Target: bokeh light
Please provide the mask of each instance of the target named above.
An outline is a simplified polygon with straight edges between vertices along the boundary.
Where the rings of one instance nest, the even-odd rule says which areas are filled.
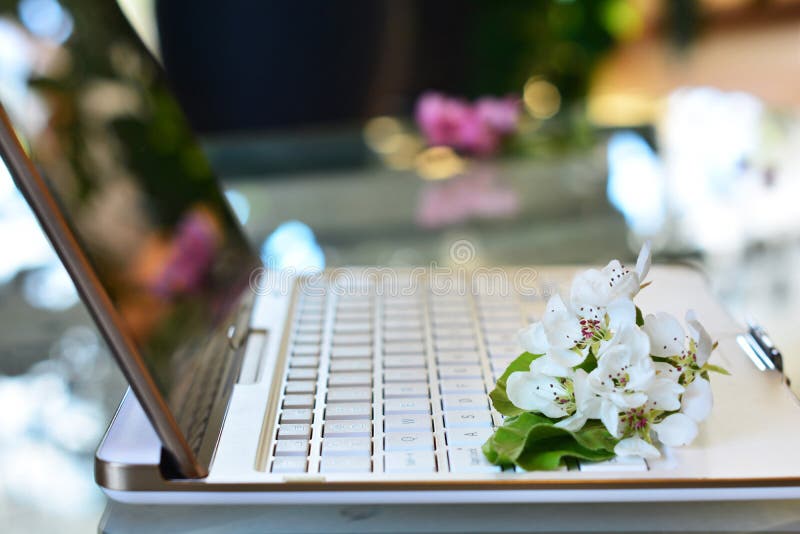
[[[523,92],[523,100],[526,108],[531,115],[537,119],[547,119],[552,117],[559,111],[561,104],[561,96],[557,87],[542,77],[531,77],[525,84]]]
[[[465,162],[451,148],[443,146],[435,146],[427,149],[420,153],[416,159],[416,170],[421,177],[428,180],[440,180],[447,179],[462,173],[465,168]]]

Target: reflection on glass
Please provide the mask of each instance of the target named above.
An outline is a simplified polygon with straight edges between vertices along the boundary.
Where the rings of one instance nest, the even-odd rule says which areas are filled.
[[[261,252],[262,261],[270,269],[291,271],[299,273],[312,273],[320,271],[325,268],[325,258],[321,247],[317,244],[316,239],[310,227],[299,221],[289,221],[278,226],[262,245]]]

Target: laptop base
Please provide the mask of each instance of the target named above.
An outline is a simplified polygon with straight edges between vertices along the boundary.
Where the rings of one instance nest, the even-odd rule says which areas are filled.
[[[448,504],[491,503],[664,502],[738,500],[775,500],[800,498],[800,486],[774,487],[645,488],[617,489],[554,489],[506,490],[493,488],[482,491],[473,489],[428,491],[422,490],[387,491],[264,491],[258,487],[248,490],[248,484],[224,484],[209,482],[203,479],[167,479],[161,473],[161,443],[134,395],[129,390],[124,397],[114,418],[96,454],[95,467],[96,480],[106,495],[115,501],[133,504],[160,504],[169,505],[258,504],[289,505],[298,503],[326,505],[345,504]]]

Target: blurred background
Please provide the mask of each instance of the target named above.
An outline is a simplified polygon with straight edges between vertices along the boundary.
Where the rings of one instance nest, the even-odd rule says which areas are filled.
[[[410,265],[447,262],[451,242],[468,238],[477,248],[476,264],[603,263],[614,257],[630,259],[644,240],[652,240],[658,261],[687,261],[704,268],[714,289],[736,318],[752,317],[765,326],[783,352],[788,375],[800,383],[800,209],[800,0],[612,0],[418,1],[361,0],[283,2],[119,0],[120,7],[150,51],[159,59],[215,170],[222,177],[229,202],[266,263],[312,269],[351,264]],[[91,475],[94,450],[126,386],[67,276],[4,166],[0,163],[0,523],[4,532],[95,530],[105,502]],[[83,40],[81,56],[65,57],[60,46],[75,38],[75,7],[86,8],[91,0],[2,0],[0,14],[0,100],[21,111],[33,127],[44,120],[46,106],[34,88],[76,87],[85,64],[93,62],[147,77],[138,58],[122,47],[101,48]],[[77,86],[84,112],[113,116],[130,95],[115,85]],[[164,106],[144,131],[169,137],[172,108]],[[142,164],[158,165],[158,155],[144,153]]]

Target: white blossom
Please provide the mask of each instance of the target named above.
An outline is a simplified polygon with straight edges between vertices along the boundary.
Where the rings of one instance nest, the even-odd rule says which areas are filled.
[[[572,375],[572,371],[555,363],[547,356],[538,358],[532,362],[529,371],[519,371],[510,374],[506,382],[506,392],[509,399],[515,406],[524,410],[539,412],[550,418],[561,418],[569,415],[575,410],[575,403],[573,394],[569,389],[567,378]]]
[[[649,242],[641,248],[635,269],[632,271],[623,265],[617,260],[612,260],[602,270],[590,269],[578,274],[573,281],[570,300],[574,310],[580,310],[582,306],[587,312],[592,310],[588,307],[604,308],[619,297],[624,297],[631,299],[637,294],[649,270],[651,261],[651,254]]]

